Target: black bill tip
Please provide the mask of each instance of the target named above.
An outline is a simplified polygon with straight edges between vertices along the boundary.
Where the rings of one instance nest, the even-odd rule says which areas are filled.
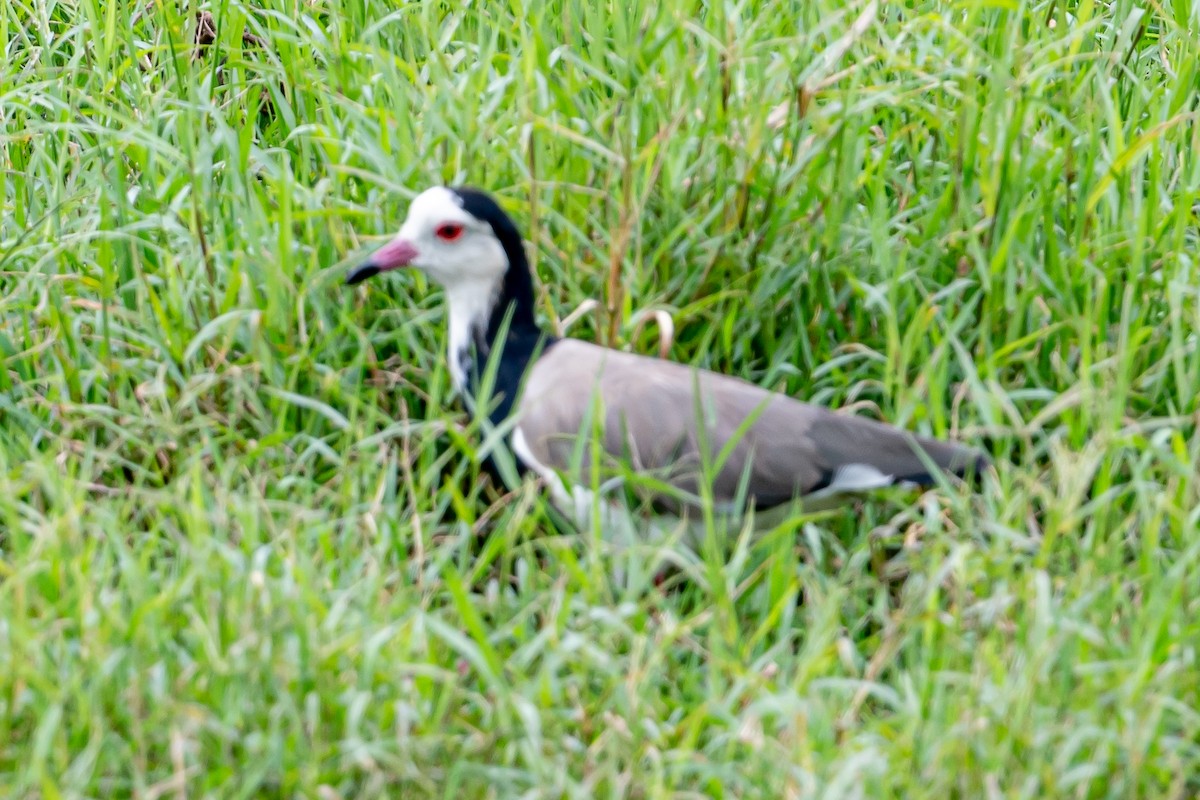
[[[350,285],[357,284],[380,273],[382,269],[370,261],[351,270],[345,279],[345,284]]]

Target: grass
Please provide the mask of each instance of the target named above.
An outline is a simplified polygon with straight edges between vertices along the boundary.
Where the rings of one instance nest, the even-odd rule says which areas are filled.
[[[1194,797],[1200,790],[1200,515],[1197,503],[1200,270],[1197,12],[1186,2],[675,1],[622,12],[603,3],[394,4],[364,0],[213,0],[206,2],[10,0],[0,15],[0,795],[13,798],[752,797]],[[440,293],[412,275],[351,292],[340,284],[347,267],[396,228],[415,192],[441,182],[469,181],[500,195],[528,237],[547,325],[594,299],[570,333],[653,354],[656,310],[675,322],[670,357],[991,449],[999,470],[984,490],[884,496],[709,553],[697,579],[620,590],[594,537],[555,527],[533,483],[508,493],[477,478],[474,429],[449,399]],[[198,11],[212,12],[213,44],[195,51]]]

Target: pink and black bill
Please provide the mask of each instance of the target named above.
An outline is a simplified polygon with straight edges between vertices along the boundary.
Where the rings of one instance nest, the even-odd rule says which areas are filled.
[[[370,256],[367,261],[355,268],[346,276],[345,283],[353,285],[386,271],[402,268],[410,265],[412,261],[417,255],[417,248],[411,243],[406,240],[397,238],[382,247]]]

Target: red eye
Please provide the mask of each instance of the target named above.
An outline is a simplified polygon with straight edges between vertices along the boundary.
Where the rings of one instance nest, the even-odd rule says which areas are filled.
[[[438,227],[435,234],[441,239],[445,241],[454,241],[461,237],[464,230],[463,225],[454,223],[445,223]]]

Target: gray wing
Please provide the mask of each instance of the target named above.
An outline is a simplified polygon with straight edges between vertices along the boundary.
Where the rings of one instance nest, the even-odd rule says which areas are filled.
[[[960,445],[919,437],[891,426],[809,405],[729,376],[568,339],[555,343],[531,368],[518,408],[520,419],[517,426],[534,469],[580,470],[576,479],[586,483],[593,454],[580,434],[599,422],[597,436],[606,457],[626,458],[637,472],[647,472],[688,493],[697,494],[703,461],[711,465],[730,441],[735,443],[713,478],[712,489],[716,502],[733,501],[746,472],[748,494],[761,509],[808,494],[868,489],[900,482],[927,484],[932,481],[923,453],[935,467],[957,474],[982,469],[988,462],[978,453]]]

